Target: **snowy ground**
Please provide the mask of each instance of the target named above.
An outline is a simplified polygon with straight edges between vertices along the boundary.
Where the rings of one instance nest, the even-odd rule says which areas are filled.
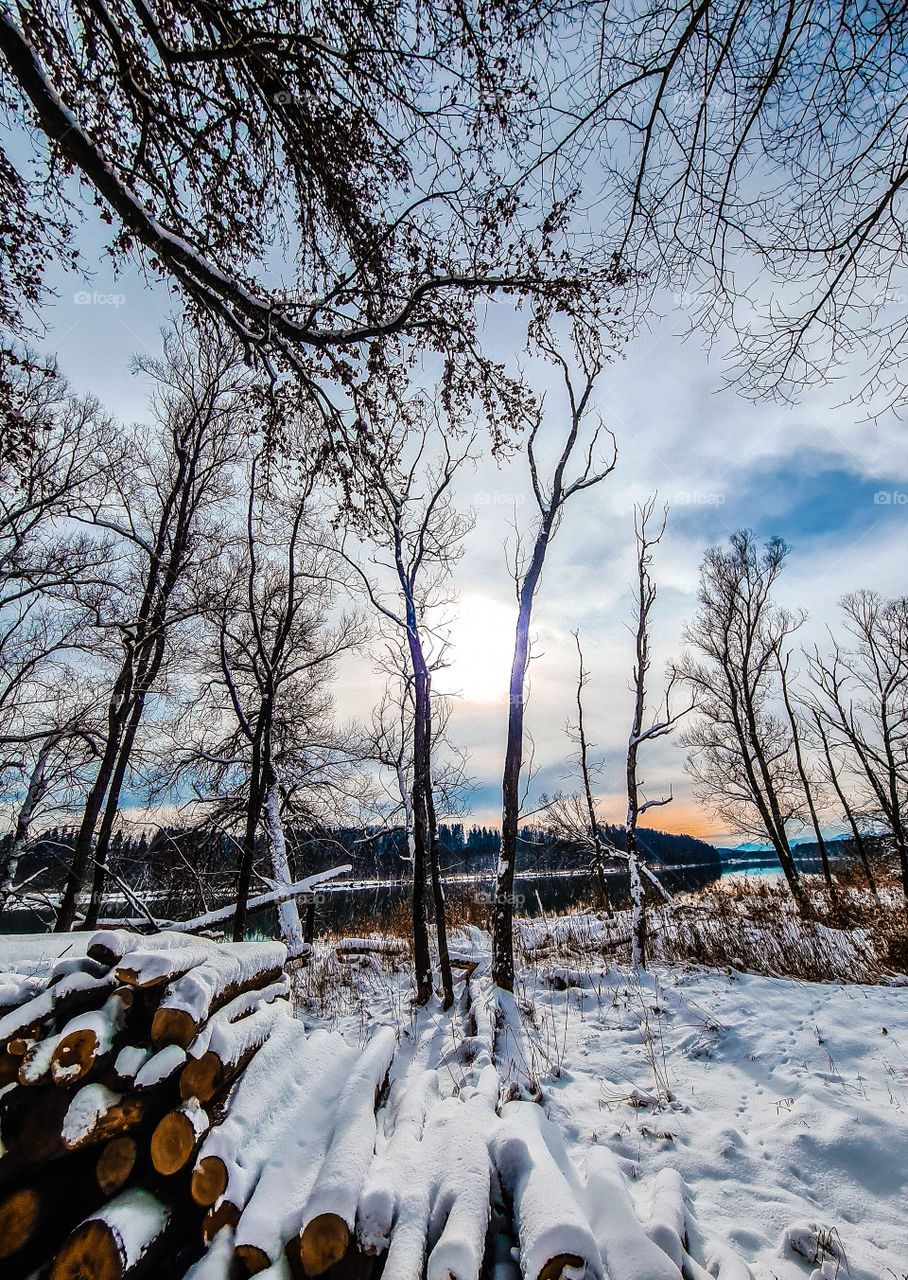
[[[499,1031],[494,1051],[501,1072],[516,1082],[539,1081],[547,1115],[560,1127],[572,1162],[582,1170],[594,1145],[605,1146],[616,1156],[642,1224],[664,1217],[665,1170],[677,1170],[686,1185],[689,1207],[688,1246],[693,1257],[721,1280],[805,1280],[839,1276],[859,1280],[905,1280],[908,1263],[908,987],[811,984],[731,972],[661,968],[637,983],[626,970],[598,968],[589,960],[581,973],[542,964],[523,971],[517,998],[524,1026]],[[327,1023],[362,1043],[375,1023],[389,1023],[406,1033],[394,1064],[396,1079],[437,1064],[444,1089],[452,1094],[468,1087],[470,1078],[461,1011],[446,1016],[434,1005],[411,1022],[407,1004],[409,974],[385,960],[363,959],[336,984],[318,965],[300,975],[301,1015],[308,1024]],[[488,938],[477,930],[453,939],[457,951],[479,960],[478,983],[488,959]],[[685,1258],[685,1280],[705,1274]],[[585,984],[558,989],[565,977]]]
[[[387,1252],[387,1280],[478,1280],[488,1213],[491,1168],[508,1192],[490,1238],[505,1250],[488,1276],[495,1280],[538,1280],[552,1259],[583,1255],[589,1265],[558,1264],[562,1280],[900,1280],[908,1280],[908,985],[819,984],[724,970],[659,965],[640,978],[601,959],[604,923],[593,915],[521,922],[524,957],[513,1000],[490,986],[488,935],[474,928],[451,935],[452,953],[459,962],[456,1007],[444,1013],[436,997],[425,1010],[412,1011],[410,965],[381,937],[365,955],[324,941],[292,976],[297,1016],[307,1028],[340,1031],[331,1041],[349,1061],[350,1099],[333,1084],[329,1106],[306,1101],[289,1132],[298,1140],[350,1126],[362,1167],[354,1178],[345,1137],[337,1171],[361,1245]],[[2,939],[0,969],[45,975],[59,954],[82,953],[90,934]],[[336,1147],[321,1134],[318,1160],[293,1160],[284,1172],[276,1160],[259,1199],[271,1203],[274,1178],[290,1183],[332,1167]],[[374,1120],[373,1093],[393,1052],[390,1091]],[[301,1039],[323,1060],[328,1037]],[[351,1085],[372,1058],[379,1062],[362,1088]],[[293,1071],[303,1086],[317,1071]],[[227,1272],[212,1250],[213,1275]]]

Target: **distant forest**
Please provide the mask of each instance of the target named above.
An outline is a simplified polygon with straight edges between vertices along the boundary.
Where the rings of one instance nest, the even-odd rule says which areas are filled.
[[[144,899],[173,899],[172,913],[179,918],[208,909],[213,901],[233,892],[238,868],[238,842],[225,831],[162,827],[152,835],[129,840],[116,833],[112,842],[110,865],[113,877],[120,878]],[[308,830],[290,827],[286,833],[293,880],[349,862],[353,878],[399,879],[411,875],[404,831],[339,827]],[[456,823],[439,826],[440,864],[446,874],[494,873],[501,839],[497,828]],[[60,891],[77,832],[69,828],[49,830],[36,839],[24,860],[19,874],[33,897]],[[710,881],[722,870],[719,851],[705,841],[643,828],[638,831],[639,845],[648,863],[655,868],[698,865]],[[521,828],[517,873],[585,870],[589,864],[589,854],[551,830],[528,826]],[[258,840],[256,867],[259,875],[256,893],[267,890],[263,877],[269,872],[265,835]],[[624,828],[604,824],[601,834],[618,849],[624,849]],[[613,870],[625,873],[626,862],[615,858]],[[0,842],[0,857],[10,837],[5,835]],[[116,878],[110,890],[116,895]]]

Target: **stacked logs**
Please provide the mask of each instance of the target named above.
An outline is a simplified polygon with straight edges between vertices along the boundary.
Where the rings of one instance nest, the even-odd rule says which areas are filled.
[[[280,943],[223,944],[173,933],[148,936],[109,930],[93,936],[84,955],[59,960],[44,979],[0,974],[0,1273],[7,1280],[38,1274],[52,1280],[118,1280],[145,1275],[179,1277],[201,1269],[209,1245],[224,1232],[210,1258],[224,1260],[211,1274],[252,1275],[278,1261],[298,1275],[319,1275],[347,1254],[353,1217],[343,1202],[344,1162],[357,1154],[341,1120],[353,1110],[353,1095],[343,1102],[345,1086],[367,1098],[373,1129],[362,1128],[360,1164],[368,1163],[374,1139],[374,1106],[394,1052],[394,1034],[379,1035],[362,1056],[335,1034],[308,1035],[290,1011],[283,968],[287,953]]]

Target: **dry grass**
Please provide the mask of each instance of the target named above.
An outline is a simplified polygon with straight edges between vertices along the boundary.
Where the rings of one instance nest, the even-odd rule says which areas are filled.
[[[664,964],[692,963],[812,981],[882,982],[908,972],[908,929],[900,885],[893,869],[879,862],[874,868],[880,888],[880,904],[875,903],[859,865],[837,869],[835,902],[831,900],[819,876],[805,877],[811,909],[809,916],[799,917],[784,880],[766,877],[731,877],[698,892],[678,897],[671,908],[653,902],[648,910],[651,960]],[[629,961],[629,946],[603,947],[589,926],[602,918],[596,893],[587,892],[572,905],[577,930],[559,931],[559,942],[532,955],[525,952],[520,929],[515,932],[518,960],[523,963],[576,964],[579,956],[600,966]],[[448,932],[471,926],[490,931],[491,914],[487,896],[469,889],[448,898]],[[344,924],[343,933],[354,936],[375,933],[403,938],[411,937],[410,903],[404,899],[384,920],[368,914]],[[616,934],[628,935],[630,922],[627,911],[610,916]]]
[[[810,915],[799,916],[786,886],[779,880],[743,877],[726,881],[680,901],[674,910],[654,912],[653,956],[668,964],[683,961],[814,981],[879,982],[908,971],[908,950],[905,943],[905,913],[894,885],[881,887],[879,907],[866,888],[839,885],[834,903],[820,881],[812,878],[809,883]]]

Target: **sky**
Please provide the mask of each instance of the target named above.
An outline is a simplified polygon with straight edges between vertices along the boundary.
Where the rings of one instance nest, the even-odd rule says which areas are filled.
[[[534,616],[528,728],[532,737],[534,770],[525,807],[532,810],[541,794],[577,787],[565,722],[573,715],[577,662],[572,632],[578,629],[590,678],[584,694],[588,731],[602,765],[598,786],[604,820],[623,821],[625,747],[630,725],[634,559],[633,506],[654,492],[670,507],[668,526],[652,568],[659,592],[654,611],[652,702],[660,701],[666,663],[681,654],[683,625],[696,609],[697,568],[704,550],[745,525],[762,539],[778,534],[793,547],[777,593],[778,602],[810,614],[801,634],[805,644],[823,643],[842,594],[865,586],[890,596],[904,593],[908,518],[908,443],[902,422],[890,415],[869,423],[861,405],[850,402],[859,385],[857,375],[809,392],[794,406],[748,401],[728,385],[729,366],[695,334],[684,339],[691,300],[669,294],[660,312],[605,370],[595,390],[595,410],[617,439],[618,466],[602,484],[572,499],[546,562]],[[506,731],[507,685],[516,606],[506,553],[517,528],[526,534],[532,524],[533,509],[524,452],[497,464],[485,448],[480,462],[460,475],[454,501],[476,517],[454,577],[460,601],[451,628],[454,657],[435,687],[455,695],[449,736],[469,751],[472,820],[496,826],[500,816],[500,775]],[[180,302],[159,280],[149,284],[134,265],[115,272],[104,250],[106,230],[89,217],[80,236],[84,274],[51,274],[57,296],[42,314],[47,330],[40,346],[55,353],[76,391],[94,393],[110,411],[128,422],[143,418],[146,389],[130,368],[135,354],[160,352],[160,331]],[[673,794],[672,804],[650,811],[651,824],[732,846],[743,841],[694,800],[681,746],[669,737],[648,748],[641,769],[647,799]],[[541,455],[561,444],[564,400],[549,368],[522,358],[514,319],[505,307],[489,306],[486,316],[487,348],[507,360],[521,359],[533,385],[546,391],[547,414],[540,436]],[[354,718],[379,697],[382,681],[369,655],[357,654],[342,661],[335,695],[340,718]],[[830,811],[828,831],[841,831]]]

